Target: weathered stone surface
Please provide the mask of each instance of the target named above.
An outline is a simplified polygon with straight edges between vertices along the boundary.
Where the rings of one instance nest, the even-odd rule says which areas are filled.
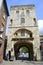
[[[33,46],[34,56],[38,59],[36,60],[40,60],[41,59],[40,54],[40,41],[38,28],[37,21],[37,19],[35,11],[35,6],[31,6],[33,5],[29,6],[31,5],[25,6],[27,5],[23,6],[18,6],[14,7],[16,6],[12,7],[11,6],[10,15],[10,20],[8,28],[8,41],[6,53],[8,53],[9,49],[11,51],[11,48],[13,48],[13,52],[14,52],[14,46],[16,43],[17,42],[21,39],[19,38],[31,38],[29,36],[31,32],[32,34],[32,38],[35,38],[32,40],[24,40],[27,41],[29,44],[29,42],[33,44]],[[21,18],[24,18],[25,19],[25,23],[21,24]],[[21,32],[22,30],[25,31],[25,36],[21,36]],[[14,39],[16,38],[20,39],[18,41],[17,39],[13,41],[12,40],[13,37]],[[26,11],[29,10],[29,15],[27,15]],[[19,15],[17,15],[16,11],[19,11]],[[23,12],[24,14],[25,15],[22,14]],[[12,18],[12,23],[11,21]],[[35,21],[34,19],[35,17]],[[21,17],[21,15],[22,15],[22,16]],[[13,54],[14,56],[14,53]],[[11,52],[11,53],[12,53],[12,52]]]

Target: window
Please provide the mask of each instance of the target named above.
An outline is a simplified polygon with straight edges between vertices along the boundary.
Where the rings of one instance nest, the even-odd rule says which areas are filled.
[[[25,31],[22,30],[21,32],[21,36],[25,36]]]
[[[19,15],[19,11],[16,11],[16,16],[18,20]]]
[[[29,10],[26,10],[26,14],[28,17],[29,14]]]
[[[10,25],[12,25],[12,20],[13,22],[12,18],[10,21]]]
[[[37,25],[36,18],[33,18],[34,23],[35,27]]]
[[[11,25],[13,20],[12,19],[11,20],[10,19]]]
[[[33,19],[36,24],[36,18],[33,18]]]
[[[23,18],[21,18],[21,24],[24,24],[25,23],[25,19]]]
[[[16,11],[16,14],[19,14],[19,11]]]

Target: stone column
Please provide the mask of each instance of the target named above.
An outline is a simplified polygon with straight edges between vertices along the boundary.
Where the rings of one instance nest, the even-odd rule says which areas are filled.
[[[34,47],[34,56],[36,59],[37,60],[41,60],[41,58],[40,49],[36,47],[35,49]]]
[[[37,60],[41,60],[41,57],[40,48],[37,48]]]
[[[38,49],[34,48],[34,60],[37,60],[37,50]]]

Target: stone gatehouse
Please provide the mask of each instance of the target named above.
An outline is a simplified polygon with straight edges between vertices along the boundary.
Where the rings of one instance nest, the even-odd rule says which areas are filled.
[[[20,48],[25,46],[26,47],[28,48],[29,52],[29,60],[33,60],[35,56],[37,60],[40,60],[41,59],[40,54],[40,41],[38,28],[37,19],[35,9],[35,5],[20,5],[16,6],[11,6],[10,11],[10,19],[8,29],[8,40],[6,53],[7,55],[10,50],[11,52],[11,56],[12,56],[16,57],[14,58],[17,59],[19,50]]]

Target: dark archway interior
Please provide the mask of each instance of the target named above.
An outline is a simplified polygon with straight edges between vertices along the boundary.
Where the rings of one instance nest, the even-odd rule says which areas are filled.
[[[15,58],[17,61],[19,49],[22,47],[27,47],[29,51],[28,50],[29,56],[28,60],[33,60],[33,44],[29,42],[23,41],[19,41],[21,42],[18,42],[14,44],[14,48]]]

